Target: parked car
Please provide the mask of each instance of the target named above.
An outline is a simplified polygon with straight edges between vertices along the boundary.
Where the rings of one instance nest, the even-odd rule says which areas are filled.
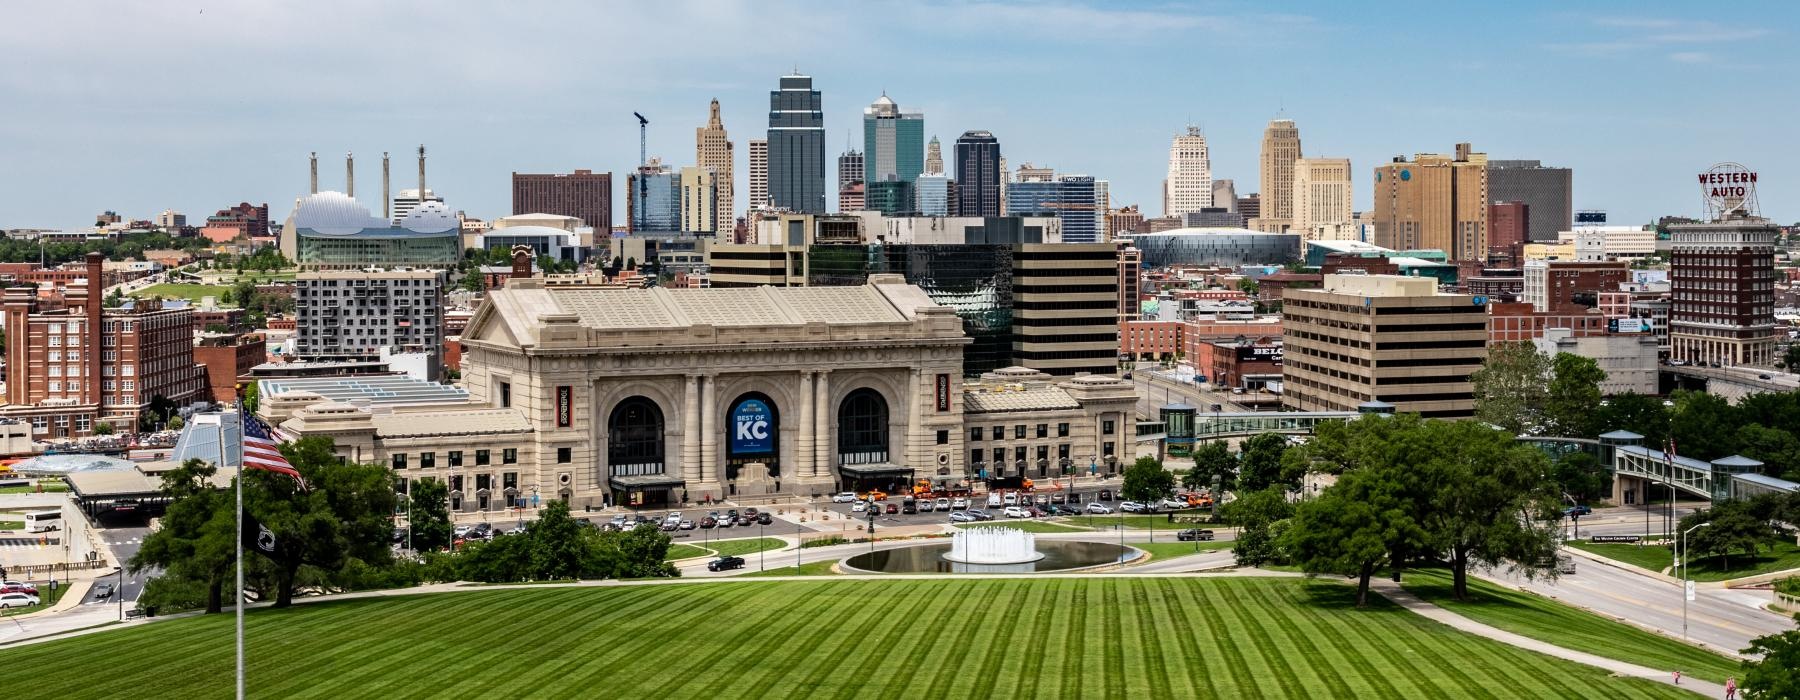
[[[630,525],[628,518],[623,515],[616,515],[609,520],[608,523],[613,529],[620,530],[626,529]]]
[[[956,523],[961,523],[976,522],[982,520],[967,511],[952,511],[949,516],[949,522]]]
[[[1103,501],[1113,501],[1113,495],[1111,491],[1107,489],[1103,489],[1099,491],[1098,500]]]
[[[469,533],[469,537],[476,538],[491,539],[491,535],[493,531],[492,523],[482,522],[476,524]]]
[[[917,503],[915,508],[916,512],[933,512],[935,509],[935,502],[930,499],[920,499]]]
[[[716,519],[711,516],[703,516],[698,522],[698,527],[702,529],[710,529],[716,527],[717,523]]]
[[[985,521],[992,520],[994,519],[994,515],[983,509],[971,509],[966,512],[978,520]]]
[[[1070,491],[1067,495],[1067,502],[1070,504],[1080,504],[1082,501],[1082,495],[1078,492]]]
[[[407,537],[407,528],[393,528],[393,534],[392,543],[396,545],[405,544]]]
[[[696,528],[696,522],[690,519],[682,519],[678,525],[678,529],[683,530],[692,530]]]
[[[1157,503],[1157,508],[1165,510],[1181,510],[1191,507],[1186,501],[1166,498]]]
[[[25,593],[5,593],[0,595],[0,611],[11,608],[36,606],[40,604],[40,600],[38,596]]]
[[[736,524],[741,527],[751,527],[757,524],[758,521],[756,517],[747,514],[745,515],[740,515]]]
[[[854,492],[841,492],[836,494],[832,498],[833,503],[855,503],[858,499]]]
[[[28,583],[16,581],[7,581],[0,584],[0,593],[24,593],[30,595],[38,595],[39,592],[35,585]]]
[[[677,530],[679,526],[679,521],[663,521],[658,525],[658,529],[664,532],[672,532]]]
[[[1037,518],[1045,517],[1050,514],[1042,507],[1033,505],[1025,507],[1030,515],[1030,517]]]
[[[1128,513],[1142,513],[1147,511],[1148,509],[1144,504],[1133,501],[1124,501],[1119,504],[1119,510]]]
[[[1029,511],[1022,507],[1014,505],[1005,507],[1003,514],[1009,518],[1028,518],[1032,516]]]
[[[707,570],[714,572],[741,568],[745,565],[745,561],[742,557],[729,555],[720,557],[707,563]]]
[[[1772,375],[1765,373],[1757,375],[1760,380],[1770,380],[1773,378]]]
[[[1055,504],[1064,504],[1067,500],[1067,493],[1059,491],[1051,495],[1050,503]]]
[[[740,518],[740,512],[734,508],[726,512],[727,520],[735,525]]]
[[[757,514],[756,519],[757,523],[764,525],[770,525],[773,521],[772,514],[765,512]]]
[[[1085,511],[1090,514],[1111,514],[1113,509],[1105,505],[1098,502],[1091,502],[1086,505]]]
[[[104,600],[110,598],[114,591],[114,583],[104,581],[96,583],[92,590],[93,597],[97,600]]]
[[[989,492],[987,499],[987,507],[992,508],[997,508],[1002,506],[1002,497],[1000,493],[996,492]]]
[[[746,508],[743,514],[746,517],[752,520],[758,519],[759,515],[759,509],[752,507],[750,508]]]
[[[958,497],[951,500],[951,507],[955,510],[967,510],[970,504],[968,499],[963,497]]]
[[[1178,541],[1212,541],[1215,537],[1214,531],[1205,529],[1186,529],[1181,531],[1177,535]]]
[[[1081,514],[1081,510],[1069,505],[1054,505],[1050,506],[1052,514],[1062,516],[1072,516]]]
[[[897,504],[890,502],[885,504],[885,513],[890,515],[899,514],[899,508]]]
[[[853,502],[851,510],[858,513],[867,511],[869,507],[869,502],[859,500]]]
[[[1565,517],[1578,517],[1592,514],[1592,507],[1585,505],[1576,505],[1564,509],[1563,513]]]
[[[936,510],[941,511],[951,510],[953,506],[953,502],[950,498],[940,497],[934,503]]]
[[[473,526],[464,524],[462,525],[456,525],[453,529],[453,536],[460,539],[465,537],[473,530]]]
[[[1041,506],[1050,505],[1051,503],[1050,495],[1047,493],[1040,493],[1035,496],[1034,501],[1035,505]]]

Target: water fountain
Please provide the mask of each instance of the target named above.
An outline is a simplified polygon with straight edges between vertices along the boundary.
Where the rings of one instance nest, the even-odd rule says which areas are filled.
[[[953,534],[950,543],[937,542],[875,550],[849,557],[841,563],[846,570],[870,573],[1026,573],[1076,570],[1121,564],[1144,556],[1141,550],[1112,543],[1056,539],[1039,542],[1035,534],[1019,528],[989,525],[958,529]]]
[[[1046,556],[1037,550],[1035,534],[1014,528],[998,527],[977,527],[959,530],[954,533],[951,550],[942,557],[953,563],[980,565],[1010,565],[1038,561]]]

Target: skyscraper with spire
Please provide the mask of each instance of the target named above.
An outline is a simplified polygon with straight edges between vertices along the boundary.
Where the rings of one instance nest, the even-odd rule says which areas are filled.
[[[1198,212],[1214,205],[1210,155],[1205,137],[1198,126],[1189,125],[1185,133],[1174,137],[1169,153],[1167,177],[1164,181],[1164,216],[1179,218],[1190,212]]]
[[[771,91],[768,133],[768,182],[769,196],[775,206],[799,213],[826,213],[826,177],[827,169],[821,92],[814,90],[811,76],[791,74],[780,77],[779,90]]]
[[[927,144],[924,168],[924,174],[944,174],[941,146],[938,138],[934,135]]]
[[[904,111],[884,93],[864,111],[864,179],[866,207],[890,215],[914,210],[914,183],[923,170],[923,114],[915,111]]]
[[[710,169],[716,192],[715,232],[728,232],[732,230],[735,216],[734,183],[734,146],[722,124],[719,101],[715,98],[711,102],[707,126],[696,129],[696,166],[702,169]]]
[[[1299,133],[1295,121],[1288,119],[1274,119],[1266,127],[1261,147],[1260,167],[1262,208],[1259,225],[1251,224],[1255,228],[1265,231],[1281,232],[1291,226],[1294,217],[1293,206],[1294,170],[1296,161],[1303,157]]]

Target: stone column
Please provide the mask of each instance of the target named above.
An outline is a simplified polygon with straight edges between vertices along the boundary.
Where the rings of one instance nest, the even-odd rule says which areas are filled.
[[[692,487],[702,480],[701,467],[700,429],[701,411],[699,393],[700,376],[696,375],[688,375],[685,379],[685,388],[682,406],[682,441],[680,454],[682,478]]]
[[[718,455],[717,444],[716,391],[716,375],[707,375],[701,378],[700,425],[700,480],[703,484],[718,485],[719,481],[717,470]]]
[[[831,439],[832,431],[829,383],[829,370],[822,370],[818,374],[814,389],[814,424],[815,452],[814,469],[810,475],[815,478],[822,477],[830,477],[834,461],[831,455]]]
[[[800,371],[798,389],[795,395],[798,400],[797,440],[793,450],[794,462],[791,468],[783,471],[795,479],[812,477],[815,473],[814,458],[815,451],[814,424],[813,373],[809,371]]]

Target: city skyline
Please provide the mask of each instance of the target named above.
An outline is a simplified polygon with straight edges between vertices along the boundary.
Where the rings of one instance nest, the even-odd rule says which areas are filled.
[[[0,128],[13,148],[1,182],[0,227],[79,228],[107,208],[138,219],[172,208],[195,219],[237,201],[269,201],[278,221],[306,191],[304,160],[307,152],[364,154],[364,190],[375,180],[374,155],[426,143],[432,150],[432,187],[452,207],[489,220],[508,211],[511,172],[611,172],[617,189],[636,162],[636,110],[650,118],[649,151],[675,166],[688,165],[688,130],[703,126],[715,96],[738,141],[760,135],[770,85],[792,69],[811,75],[824,95],[826,133],[853,128],[870,95],[886,90],[933,117],[925,135],[947,141],[968,130],[992,130],[1011,157],[1110,180],[1112,204],[1158,208],[1170,134],[1191,121],[1206,131],[1217,177],[1256,183],[1260,130],[1272,118],[1295,119],[1312,151],[1352,159],[1357,211],[1369,211],[1372,168],[1391,159],[1471,140],[1498,159],[1534,159],[1574,170],[1574,208],[1607,210],[1614,223],[1643,224],[1662,214],[1702,214],[1691,176],[1717,161],[1737,160],[1762,173],[1763,211],[1780,222],[1796,218],[1791,126],[1754,116],[1793,109],[1796,97],[1767,88],[1793,60],[1778,53],[1783,6],[1769,4],[1758,22],[1710,20],[1679,4],[1633,9],[1646,17],[1565,12],[1549,5],[1404,11],[1309,5],[1276,17],[1241,6],[1091,5],[925,5],[903,8],[866,42],[837,46],[825,36],[854,26],[854,10],[807,4],[708,4],[704,12],[678,3],[653,7],[548,7],[574,28],[590,16],[625,36],[685,24],[697,36],[728,38],[672,62],[619,54],[598,65],[543,73],[497,47],[439,48],[390,8],[344,6],[345,23],[315,6],[184,8],[29,7],[1,34],[24,69],[0,78],[16,117]],[[1204,35],[1224,54],[1262,44],[1282,49],[1255,63],[1226,63],[1166,90],[1168,69],[1143,56]],[[1419,61],[1417,53],[1363,50],[1369,32],[1439,32],[1472,25],[1503,41],[1463,47],[1449,60]],[[1070,111],[1045,120],[1040,78],[1089,89],[1090,102],[1131,94],[1133,110]],[[128,52],[127,46],[71,41],[59,27],[80,27],[91,37],[153,31],[171,41],[206,38],[212,45],[187,52]],[[438,19],[437,30],[503,33],[523,21],[473,6]],[[980,85],[942,79],[948,66],[980,56],[1015,74],[1015,79]],[[1738,119],[1702,97],[1647,103],[1648,97],[1748,93],[1762,103]],[[928,47],[931,59],[887,65],[861,58],[884,45]],[[1429,105],[1380,85],[1395,77],[1436,87]],[[403,100],[390,99],[394,85],[412,81],[439,86]],[[962,46],[970,26],[995,34],[992,44]],[[532,61],[576,56],[554,47],[554,31]],[[1067,45],[1060,53],[1007,55],[1048,41]],[[1117,47],[1101,40],[1122,33],[1136,38]],[[320,188],[343,189],[329,168]],[[230,50],[253,60],[220,60]],[[1531,98],[1498,102],[1500,93]]]

